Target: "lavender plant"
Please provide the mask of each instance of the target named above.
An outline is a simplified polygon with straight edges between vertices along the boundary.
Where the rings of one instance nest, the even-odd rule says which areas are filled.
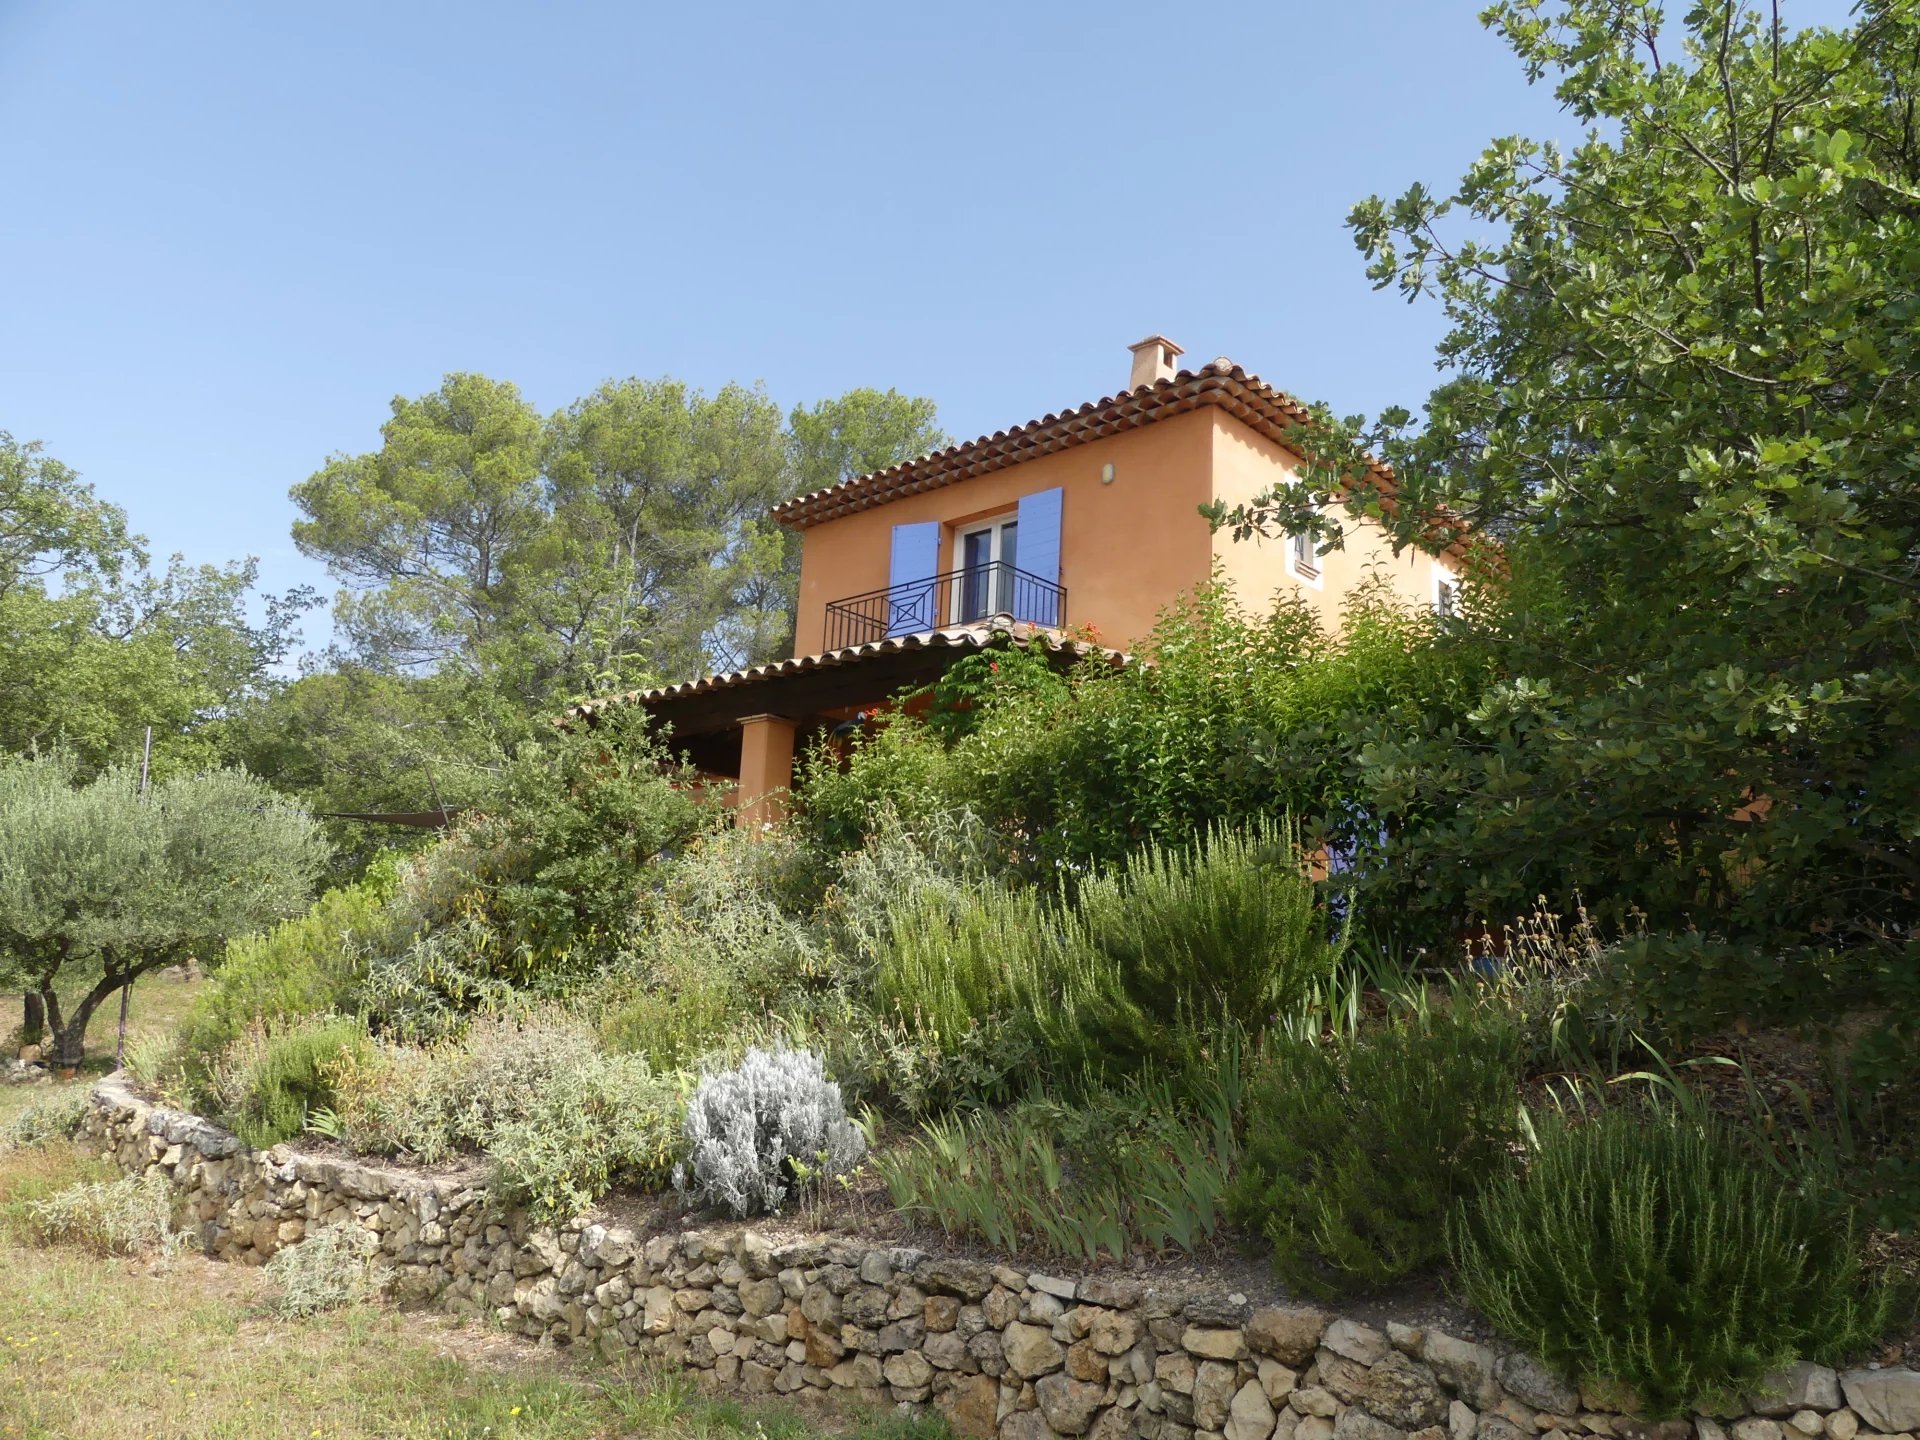
[[[683,1131],[692,1151],[675,1175],[675,1184],[695,1205],[723,1207],[737,1217],[776,1212],[806,1183],[850,1171],[865,1155],[865,1137],[847,1117],[840,1087],[826,1078],[823,1059],[813,1052],[777,1045],[769,1051],[750,1047],[736,1068],[703,1078],[689,1103]]]

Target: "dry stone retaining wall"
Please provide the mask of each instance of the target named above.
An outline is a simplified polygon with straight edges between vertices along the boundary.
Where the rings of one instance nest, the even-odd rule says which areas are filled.
[[[592,1223],[545,1228],[496,1211],[475,1183],[274,1150],[257,1153],[201,1118],[152,1106],[111,1081],[96,1089],[81,1139],[135,1174],[157,1170],[169,1177],[205,1254],[255,1264],[322,1225],[348,1221],[375,1235],[397,1300],[470,1317],[489,1316],[530,1337],[590,1345],[707,1373],[717,1384],[757,1396],[832,1389],[869,1402],[938,1407],[960,1434],[985,1440],[1505,1440],[1846,1440],[1920,1432],[1920,1372],[1795,1365],[1742,1415],[1649,1425],[1570,1385],[1526,1355],[1392,1323],[1383,1331],[1306,1306],[1250,1308],[1240,1295],[1169,1299],[1129,1278],[1056,1276],[829,1237],[777,1243],[750,1230],[642,1234]]]

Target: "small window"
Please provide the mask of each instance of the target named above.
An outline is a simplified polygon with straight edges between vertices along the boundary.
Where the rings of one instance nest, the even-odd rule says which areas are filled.
[[[1297,575],[1304,579],[1313,580],[1320,576],[1319,553],[1311,534],[1301,533],[1290,537],[1292,566]]]
[[[1435,566],[1434,610],[1443,618],[1451,618],[1459,613],[1460,589],[1459,580],[1443,568]]]

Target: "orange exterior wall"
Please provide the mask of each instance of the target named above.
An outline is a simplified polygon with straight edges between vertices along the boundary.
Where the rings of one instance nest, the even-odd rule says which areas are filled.
[[[1211,557],[1219,561],[1239,600],[1251,611],[1265,613],[1278,594],[1299,593],[1314,609],[1329,631],[1340,627],[1342,602],[1349,593],[1376,575],[1386,578],[1395,594],[1412,605],[1431,608],[1435,600],[1435,559],[1421,551],[1409,550],[1396,557],[1383,529],[1371,520],[1358,520],[1342,511],[1334,515],[1344,530],[1344,548],[1320,556],[1318,581],[1297,577],[1288,562],[1292,546],[1286,538],[1234,540],[1228,529],[1211,535]],[[1298,456],[1219,410],[1208,411],[1212,424],[1212,474],[1215,494],[1230,507],[1250,500],[1298,468]]]
[[[796,736],[796,721],[783,716],[763,715],[747,717],[741,721],[742,747],[739,783],[734,803],[736,823],[757,827],[783,818],[788,810]]]
[[[933,520],[943,523],[941,570],[954,569],[952,527],[1011,510],[1024,495],[1058,486],[1063,490],[1060,582],[1067,592],[1067,628],[1092,627],[1099,643],[1125,649],[1149,632],[1160,610],[1207,579],[1216,546],[1196,508],[1209,497],[1209,477],[1219,447],[1211,408],[1179,416],[835,519],[803,530],[795,655],[817,654],[824,646],[826,604],[888,586],[892,526]],[[1113,464],[1114,482],[1102,483],[1103,467]]]

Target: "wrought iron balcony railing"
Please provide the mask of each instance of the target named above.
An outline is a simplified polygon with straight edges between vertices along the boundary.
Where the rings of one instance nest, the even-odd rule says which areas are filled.
[[[1065,623],[1066,592],[1063,587],[1005,563],[995,562],[905,583],[831,602],[826,606],[825,649],[835,650],[894,636],[919,633],[951,625],[967,624],[999,616],[1057,628]]]

